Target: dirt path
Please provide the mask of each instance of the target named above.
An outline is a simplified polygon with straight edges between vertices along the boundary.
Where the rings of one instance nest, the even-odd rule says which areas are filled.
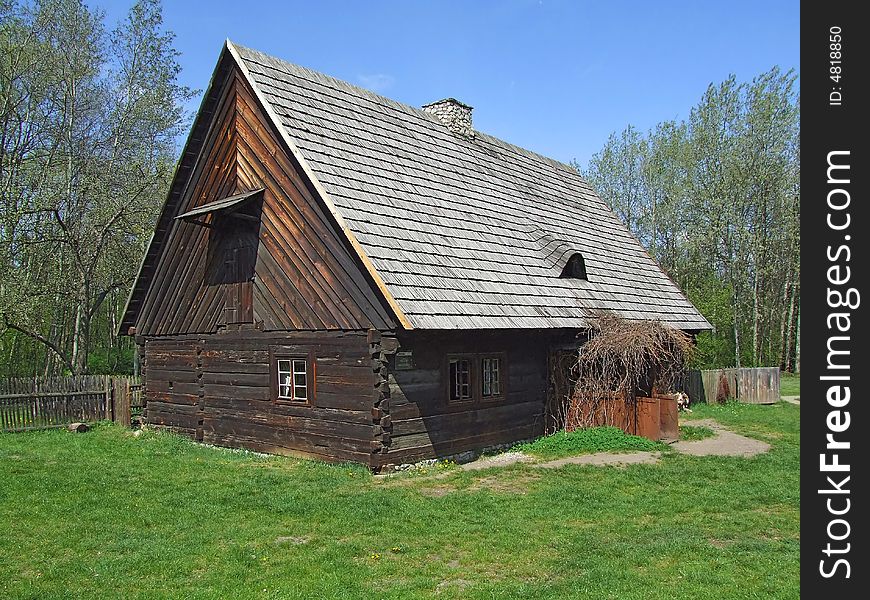
[[[636,464],[655,464],[660,460],[661,452],[610,453],[606,452],[580,455],[542,462],[534,457],[520,452],[508,452],[496,455],[483,457],[459,466],[464,471],[473,471],[507,466],[524,462],[535,468],[553,469],[567,465],[626,466]],[[677,452],[697,456],[728,456],[751,457],[768,451],[771,447],[767,443],[735,433],[711,418],[685,421],[684,424],[708,427],[714,431],[714,437],[696,441],[677,441],[672,446]],[[427,477],[433,479],[442,479],[450,476],[450,471]],[[376,478],[391,478],[391,474],[377,475]]]
[[[484,469],[492,467],[500,467],[518,463],[527,463],[536,461],[533,457],[521,452],[506,452],[498,455],[483,457],[468,463],[462,464],[461,469],[466,471],[470,471]]]
[[[569,457],[531,465],[537,468],[557,468],[570,464],[604,466],[608,465],[615,466],[625,466],[635,464],[654,464],[658,462],[660,457],[660,452],[643,452],[638,452],[621,454],[604,452]]]
[[[678,441],[671,446],[680,453],[698,456],[736,456],[749,457],[766,452],[770,449],[770,445],[764,442],[743,436],[733,432],[711,419],[702,419],[687,421],[691,425],[708,427],[714,431],[714,437],[695,441]]]
[[[558,468],[568,464],[603,466],[625,466],[635,464],[656,464],[660,458],[660,452],[609,453],[604,452],[574,456],[539,463],[532,457],[519,452],[510,452],[503,454],[484,458],[462,465],[462,470],[475,470],[521,463],[529,463],[536,468]],[[750,457],[766,452],[770,449],[770,444],[735,433],[712,419],[687,420],[686,424],[708,427],[714,431],[714,437],[696,441],[679,441],[671,445],[675,450],[685,454],[697,456],[731,456]]]

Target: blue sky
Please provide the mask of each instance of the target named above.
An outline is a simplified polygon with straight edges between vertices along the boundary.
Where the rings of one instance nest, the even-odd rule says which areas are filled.
[[[401,102],[418,106],[450,95],[474,107],[474,128],[565,162],[576,159],[583,164],[603,145],[610,133],[632,124],[645,130],[664,120],[685,117],[709,84],[721,82],[732,72],[745,81],[775,65],[799,71],[799,1],[651,1],[595,2],[564,0],[315,1],[164,0],[165,25],[176,33],[184,84],[200,89],[206,86],[225,38],[370,89]],[[91,0],[91,5],[105,10],[110,23],[123,16],[133,1]]]

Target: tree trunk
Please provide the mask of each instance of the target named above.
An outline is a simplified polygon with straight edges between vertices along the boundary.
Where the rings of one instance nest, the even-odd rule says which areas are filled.
[[[761,341],[760,331],[761,323],[759,293],[759,285],[760,275],[758,272],[758,265],[756,265],[756,271],[755,280],[753,286],[753,318],[752,349],[751,364],[756,367],[760,365],[759,357],[760,359]]]
[[[795,333],[795,356],[794,373],[800,373],[800,304],[798,299],[796,324]]]
[[[799,342],[797,345],[795,335],[797,328],[796,324],[799,323],[799,316],[797,313],[799,309],[796,304],[798,300],[797,295],[798,285],[792,285],[789,303],[788,314],[788,330],[786,338],[785,369],[790,372],[795,372],[794,356],[792,353],[792,348],[797,346],[799,350]]]
[[[788,365],[790,349],[789,340],[789,330],[791,315],[791,306],[788,310],[784,310],[780,321],[779,334],[780,338],[779,342],[778,363],[781,369],[788,370]],[[791,278],[789,275],[783,287],[782,300],[782,307],[789,305],[789,299],[791,296]]]
[[[74,325],[72,335],[72,350],[71,354],[73,370],[73,375],[79,374],[80,370],[80,364],[81,347],[80,343],[82,326],[83,309],[80,305],[76,307]]]
[[[732,293],[733,319],[733,332],[735,348],[735,368],[741,368],[741,356],[739,324],[739,312],[737,294],[735,290]]]

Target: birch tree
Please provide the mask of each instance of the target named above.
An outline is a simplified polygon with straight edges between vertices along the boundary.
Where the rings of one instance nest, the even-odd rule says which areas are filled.
[[[87,372],[96,318],[111,318],[103,309],[128,290],[173,169],[176,139],[184,122],[182,105],[192,92],[177,84],[179,69],[172,33],[163,31],[160,4],[155,0],[140,0],[111,32],[103,27],[103,17],[78,0],[42,0],[31,3],[5,5],[2,36],[4,51],[2,102],[3,135],[2,176],[3,209],[2,254],[3,283],[0,292],[0,325],[10,362],[16,362],[15,346],[27,340],[44,349],[43,371]]]
[[[799,111],[794,74],[774,68],[745,84],[732,77],[709,88],[684,122],[663,122],[644,135],[632,127],[610,137],[602,150],[593,156],[584,174],[638,238],[716,327],[715,333],[700,337],[699,355],[709,366],[778,364],[792,370],[800,296],[799,207]]]

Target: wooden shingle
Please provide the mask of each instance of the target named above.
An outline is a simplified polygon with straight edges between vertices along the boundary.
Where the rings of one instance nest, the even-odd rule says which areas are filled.
[[[631,319],[656,319],[686,330],[708,330],[710,325],[574,168],[476,131],[473,137],[454,134],[434,116],[341,81],[240,46],[232,47],[251,83],[271,109],[335,207],[412,326],[419,329],[583,328],[594,309],[609,309]],[[566,259],[575,252],[583,255],[589,280],[559,278]]]

